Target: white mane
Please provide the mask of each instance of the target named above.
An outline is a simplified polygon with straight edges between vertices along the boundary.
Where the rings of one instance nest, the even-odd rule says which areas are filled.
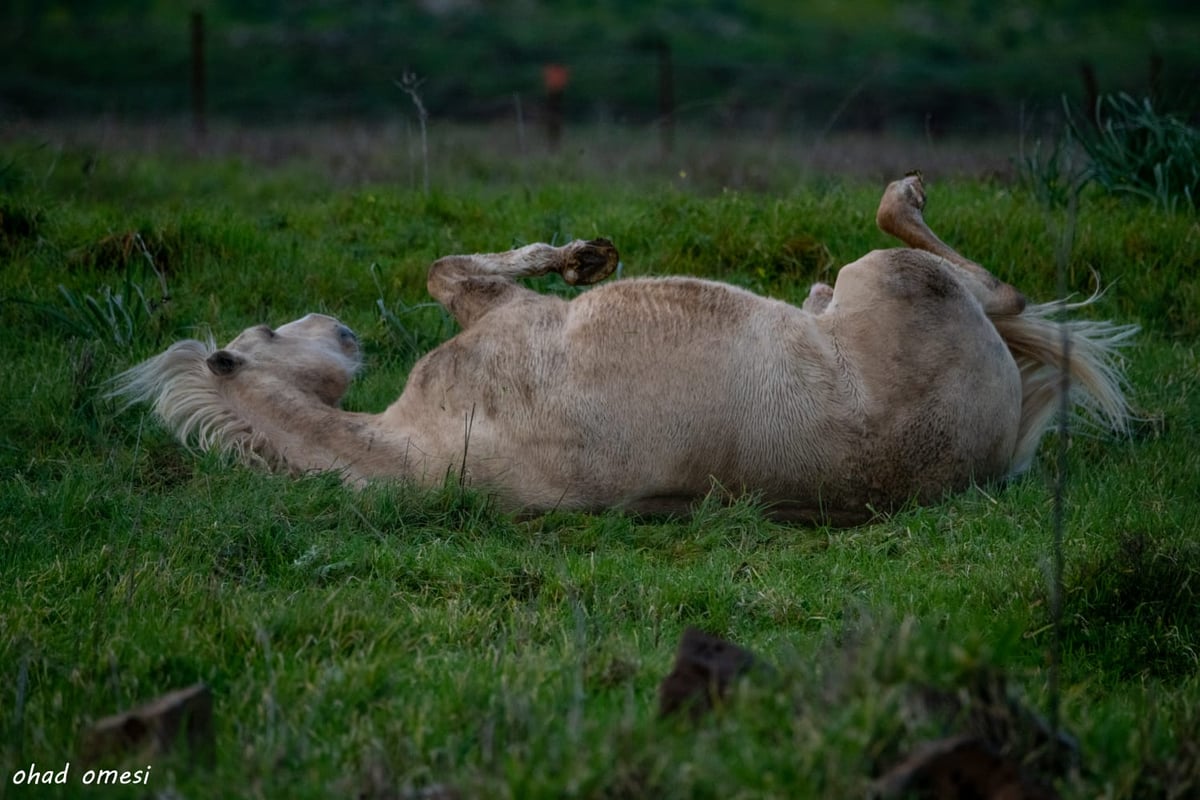
[[[150,402],[154,413],[189,450],[215,451],[247,464],[275,468],[280,460],[265,436],[255,431],[227,400],[220,390],[218,382],[205,361],[217,348],[211,336],[206,341],[184,340],[175,343],[166,351],[114,377],[114,387],[106,396],[120,399],[123,409],[140,402]]]

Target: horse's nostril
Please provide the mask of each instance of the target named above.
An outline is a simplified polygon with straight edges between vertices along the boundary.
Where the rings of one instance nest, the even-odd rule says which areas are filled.
[[[358,336],[347,326],[339,324],[337,331],[340,339],[346,342],[358,343]]]

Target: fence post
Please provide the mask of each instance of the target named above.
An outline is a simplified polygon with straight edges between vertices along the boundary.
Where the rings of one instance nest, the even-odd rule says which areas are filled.
[[[202,11],[194,10],[191,14],[191,90],[193,129],[197,138],[203,138],[206,133],[206,95],[204,15]]]
[[[1155,51],[1150,53],[1149,64],[1149,87],[1148,92],[1150,100],[1156,110],[1161,111],[1160,105],[1162,98],[1162,77],[1164,66],[1164,60],[1161,54]]]
[[[632,48],[643,53],[652,53],[657,57],[658,77],[658,114],[655,124],[659,127],[661,151],[662,156],[667,157],[673,152],[675,137],[675,103],[673,59],[671,44],[666,34],[659,30],[651,28],[636,34],[629,42]]]
[[[1083,60],[1080,65],[1081,74],[1084,87],[1084,106],[1086,117],[1094,127],[1099,127],[1098,112],[1099,91],[1095,68],[1089,60]]]
[[[546,129],[548,143],[551,151],[557,151],[561,141],[564,114],[563,107],[564,93],[569,80],[569,71],[566,66],[558,63],[548,63],[543,68],[543,81],[546,94]]]
[[[663,155],[667,156],[672,153],[674,144],[674,88],[672,50],[670,44],[664,37],[658,44],[659,80],[659,105],[661,132],[661,142]]]

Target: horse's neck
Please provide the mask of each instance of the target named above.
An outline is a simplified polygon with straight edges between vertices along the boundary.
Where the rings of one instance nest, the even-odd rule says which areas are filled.
[[[235,396],[232,400],[240,415],[254,432],[255,439],[262,443],[263,455],[278,467],[292,473],[319,471],[344,471],[351,478],[371,473],[363,462],[388,458],[391,448],[376,415],[346,411],[326,405],[306,396],[282,392],[265,392],[260,394]]]

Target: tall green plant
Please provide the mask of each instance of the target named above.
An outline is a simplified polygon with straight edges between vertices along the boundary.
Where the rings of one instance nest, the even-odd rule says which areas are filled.
[[[1022,141],[1017,160],[1018,174],[1023,185],[1048,209],[1065,209],[1074,201],[1090,179],[1090,168],[1082,163],[1082,154],[1070,135],[1056,139],[1044,149],[1042,140],[1036,141],[1032,149],[1027,152]]]
[[[1200,131],[1174,115],[1157,111],[1149,97],[1139,100],[1123,93],[1101,96],[1094,111],[1094,126],[1082,121],[1073,114],[1069,105],[1064,103],[1069,129],[1091,160],[1089,178],[1108,192],[1115,194],[1131,194],[1145,199],[1166,210],[1195,209],[1200,201]]]
[[[143,253],[149,268],[155,276],[162,295],[156,300],[148,299],[135,274],[138,270],[135,260],[127,263],[121,287],[102,286],[96,295],[71,289],[60,283],[57,287],[61,303],[35,302],[17,299],[12,301],[27,305],[49,322],[58,326],[70,336],[82,339],[97,341],[126,351],[139,341],[151,341],[157,332],[160,317],[170,300],[165,274],[156,267],[141,236],[137,233],[136,241]]]
[[[385,299],[385,290],[376,264],[371,264],[370,273],[379,295],[375,302],[380,314],[380,318],[391,337],[401,359],[409,364],[413,363],[429,350],[452,336],[456,329],[455,322],[439,303],[427,302],[410,305],[398,298],[393,307]]]

